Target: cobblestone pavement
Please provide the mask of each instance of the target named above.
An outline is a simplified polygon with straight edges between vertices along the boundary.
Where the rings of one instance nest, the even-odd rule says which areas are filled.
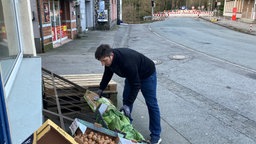
[[[250,34],[251,35],[255,35],[256,37],[256,23],[248,23],[244,22],[239,19],[238,19],[235,21],[231,20],[231,18],[221,17],[217,17],[209,16],[207,17],[200,17],[200,18],[211,22],[228,28],[230,29],[244,33]]]

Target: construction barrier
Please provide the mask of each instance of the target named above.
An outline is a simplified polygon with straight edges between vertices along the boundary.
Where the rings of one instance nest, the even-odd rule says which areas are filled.
[[[185,16],[192,17],[207,16],[213,16],[213,12],[212,11],[208,11],[192,10],[175,10],[177,11],[171,10],[173,11],[167,10],[169,11],[159,12],[152,15],[155,17],[163,17],[165,18],[173,16]]]
[[[249,27],[250,34],[252,31],[252,24],[250,24],[250,29]]]

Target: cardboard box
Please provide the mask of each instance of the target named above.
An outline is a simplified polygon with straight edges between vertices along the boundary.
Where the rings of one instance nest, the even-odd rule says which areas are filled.
[[[94,113],[99,105],[100,104],[96,101],[95,100],[94,98],[98,96],[97,94],[89,90],[86,90],[86,92],[84,96],[84,98]]]
[[[82,134],[87,134],[91,132],[92,130],[95,133],[99,133],[109,137],[115,140],[115,144],[137,144],[139,143],[135,143],[130,140],[125,139],[123,134],[118,133],[102,127],[101,125],[95,124],[90,123],[76,118],[73,122],[70,127],[69,127],[71,131],[73,136],[75,136],[77,133],[82,132]]]
[[[108,127],[102,116],[105,111],[107,110],[108,106],[108,105],[102,103],[102,104],[99,105],[96,110],[95,114],[96,122],[102,125],[103,127],[108,128]]]
[[[101,103],[96,100],[97,99],[94,99],[99,97],[98,94],[95,93],[95,92],[88,90],[86,90],[86,94],[85,92],[84,98],[87,103],[94,113],[96,111],[98,107]],[[111,100],[111,99],[104,97],[102,98],[104,98],[110,102],[113,106],[115,106]]]
[[[77,144],[77,143],[72,136],[71,136],[62,129],[49,119],[42,125],[42,126],[25,140],[22,144]]]

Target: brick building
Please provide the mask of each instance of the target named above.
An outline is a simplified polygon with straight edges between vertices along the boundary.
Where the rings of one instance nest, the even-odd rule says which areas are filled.
[[[76,38],[77,31],[76,18],[76,9],[75,9],[77,2],[76,0],[31,0],[31,9],[33,17],[32,19],[34,32],[35,42],[37,53],[40,53],[59,45],[70,39],[72,39]]]

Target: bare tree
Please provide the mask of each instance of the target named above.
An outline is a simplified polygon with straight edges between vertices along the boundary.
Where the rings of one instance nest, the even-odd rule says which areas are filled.
[[[152,6],[151,4],[152,0],[123,0],[123,20],[128,23],[139,23],[145,15],[146,16],[150,16],[151,14],[151,10]],[[224,1],[225,0],[153,0],[155,3],[154,11],[155,13],[162,12],[165,10],[176,10],[181,8],[179,7],[185,6],[189,9],[191,9],[193,5],[195,9],[198,9],[202,7],[203,5],[206,9],[208,6],[210,2],[212,7],[214,5],[213,2],[217,1],[222,3],[223,5]]]

